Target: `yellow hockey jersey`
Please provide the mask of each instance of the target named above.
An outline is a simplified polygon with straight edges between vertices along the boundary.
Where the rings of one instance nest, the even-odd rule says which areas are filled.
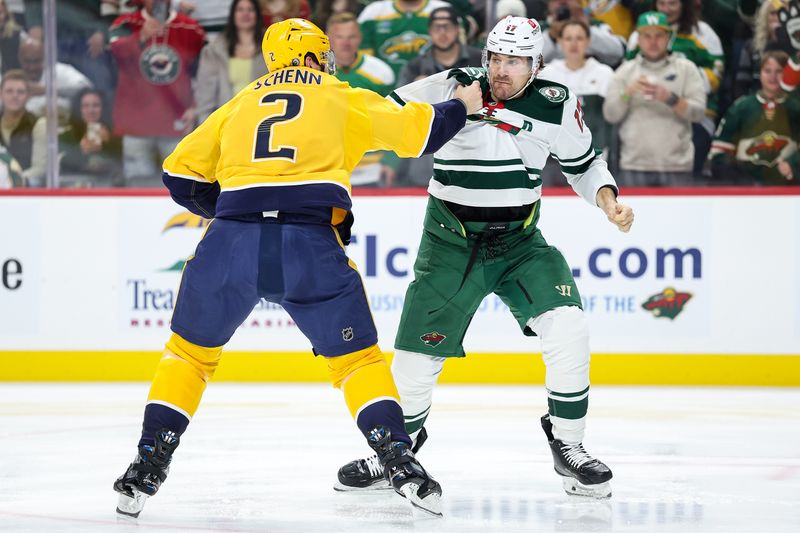
[[[418,157],[425,149],[434,126],[434,107],[425,103],[411,104],[401,107],[371,91],[354,88],[332,76],[312,69],[298,67],[280,69],[256,80],[216,111],[194,131],[183,139],[164,163],[164,181],[177,202],[206,218],[255,214],[276,211],[302,214],[325,209],[332,214],[332,223],[339,223],[351,206],[349,174],[365,153],[372,150],[392,150],[402,157]]]

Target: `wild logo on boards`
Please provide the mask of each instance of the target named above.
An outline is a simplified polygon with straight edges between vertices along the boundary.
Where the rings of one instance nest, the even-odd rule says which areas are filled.
[[[681,313],[685,306],[692,296],[690,293],[685,293],[677,292],[674,288],[668,287],[662,292],[649,297],[642,305],[642,308],[653,313],[654,317],[665,317],[674,320],[677,315]]]

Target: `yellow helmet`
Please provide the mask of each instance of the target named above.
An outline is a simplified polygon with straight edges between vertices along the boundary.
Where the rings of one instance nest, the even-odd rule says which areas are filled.
[[[329,40],[323,31],[314,24],[304,19],[298,18],[291,18],[271,25],[266,31],[262,43],[262,53],[269,72],[292,66],[304,66],[306,54],[312,54],[316,62],[320,64],[326,72],[332,75],[335,74],[335,58],[330,46]]]

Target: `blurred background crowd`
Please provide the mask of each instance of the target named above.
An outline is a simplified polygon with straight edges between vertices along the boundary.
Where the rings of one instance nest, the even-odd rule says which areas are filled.
[[[161,162],[184,136],[239,90],[266,73],[260,47],[264,30],[273,22],[293,17],[309,18],[327,32],[336,55],[339,79],[387,95],[396,87],[452,67],[479,66],[486,31],[507,15],[533,17],[541,23],[545,40],[543,77],[566,85],[577,95],[595,141],[622,186],[798,185],[800,181],[800,90],[794,90],[800,76],[800,0],[143,0],[57,0],[54,12],[40,0],[0,0],[0,187],[160,187]],[[433,159],[399,160],[390,154],[368,153],[353,175],[353,187],[412,187],[428,185]],[[554,163],[544,171],[545,185],[567,185]]]

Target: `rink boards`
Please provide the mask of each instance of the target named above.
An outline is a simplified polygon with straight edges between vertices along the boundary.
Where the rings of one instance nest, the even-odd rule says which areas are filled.
[[[619,233],[599,211],[570,193],[545,191],[540,226],[546,239],[563,252],[577,280],[592,333],[592,383],[800,385],[800,195],[789,189],[735,191],[722,189],[701,191],[634,191],[623,199],[637,211],[632,233]],[[165,195],[126,190],[124,194],[63,192],[56,195],[0,195],[0,380],[149,380],[167,335],[183,264],[202,235],[205,221],[185,212]],[[359,268],[369,295],[382,346],[390,352],[420,235],[426,197],[408,190],[404,195],[359,195],[354,198],[355,225],[348,253]],[[216,378],[221,380],[311,381],[326,380],[324,364],[313,357],[308,343],[282,309],[265,303],[256,308],[231,341]],[[537,339],[523,337],[507,308],[493,294],[482,303],[464,342],[468,358],[448,363],[442,381],[473,383],[542,383],[544,372]]]

